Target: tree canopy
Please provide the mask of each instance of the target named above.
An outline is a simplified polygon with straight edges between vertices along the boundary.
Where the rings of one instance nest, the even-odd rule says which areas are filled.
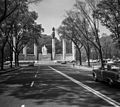
[[[40,24],[37,24],[35,21],[38,17],[37,13],[33,11],[29,11],[28,7],[29,3],[35,3],[42,0],[1,0],[0,3],[0,42],[1,40],[0,44],[1,62],[1,69],[3,69],[4,53],[4,49],[8,41],[10,48],[11,52],[10,52],[12,57],[12,53],[14,50],[16,57],[15,64],[18,64],[18,56],[20,52],[29,41],[33,40],[37,43],[35,40],[37,40],[39,38],[42,31],[43,30]],[[13,36],[15,38],[14,45],[13,42]]]
[[[97,8],[94,12],[93,16],[94,16],[101,21],[102,25],[106,26],[112,33],[112,36],[113,40],[116,40],[114,41],[120,44],[120,0],[101,0],[97,6]]]

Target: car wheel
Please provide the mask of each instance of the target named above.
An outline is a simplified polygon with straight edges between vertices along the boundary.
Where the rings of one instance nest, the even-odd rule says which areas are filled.
[[[97,82],[98,81],[97,76],[94,72],[93,74],[93,80]]]

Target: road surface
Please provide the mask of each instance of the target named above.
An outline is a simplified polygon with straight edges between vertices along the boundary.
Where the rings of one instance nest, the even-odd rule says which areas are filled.
[[[90,71],[86,71],[77,69],[62,65],[37,65],[39,66],[29,67],[23,67],[22,69],[12,72],[7,73],[0,76],[0,107],[120,107],[120,88],[118,87],[110,87],[106,84],[104,83],[94,82],[92,78],[92,74]]]

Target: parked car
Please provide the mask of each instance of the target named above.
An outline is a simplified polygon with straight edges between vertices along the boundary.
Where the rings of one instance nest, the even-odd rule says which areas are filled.
[[[120,83],[120,69],[119,65],[118,65],[114,63],[109,63],[111,64],[106,64],[104,68],[93,69],[93,79],[96,81],[104,81],[108,83],[109,85],[113,85],[115,83]]]

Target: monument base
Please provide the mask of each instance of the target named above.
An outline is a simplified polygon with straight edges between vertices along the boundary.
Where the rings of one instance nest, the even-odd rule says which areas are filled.
[[[26,60],[30,61],[28,60],[34,61],[35,59],[35,58],[34,54],[27,54],[26,58],[23,54],[20,54],[19,56],[19,60]],[[38,61],[51,61],[51,54],[49,53],[46,55],[42,55],[40,52],[38,59]],[[68,61],[72,61],[73,59],[73,58],[72,54],[66,54],[65,60]],[[55,60],[63,60],[63,55],[61,54],[56,54],[55,57],[54,61]]]
[[[51,61],[51,54],[43,55],[40,53],[39,56],[39,61]]]

